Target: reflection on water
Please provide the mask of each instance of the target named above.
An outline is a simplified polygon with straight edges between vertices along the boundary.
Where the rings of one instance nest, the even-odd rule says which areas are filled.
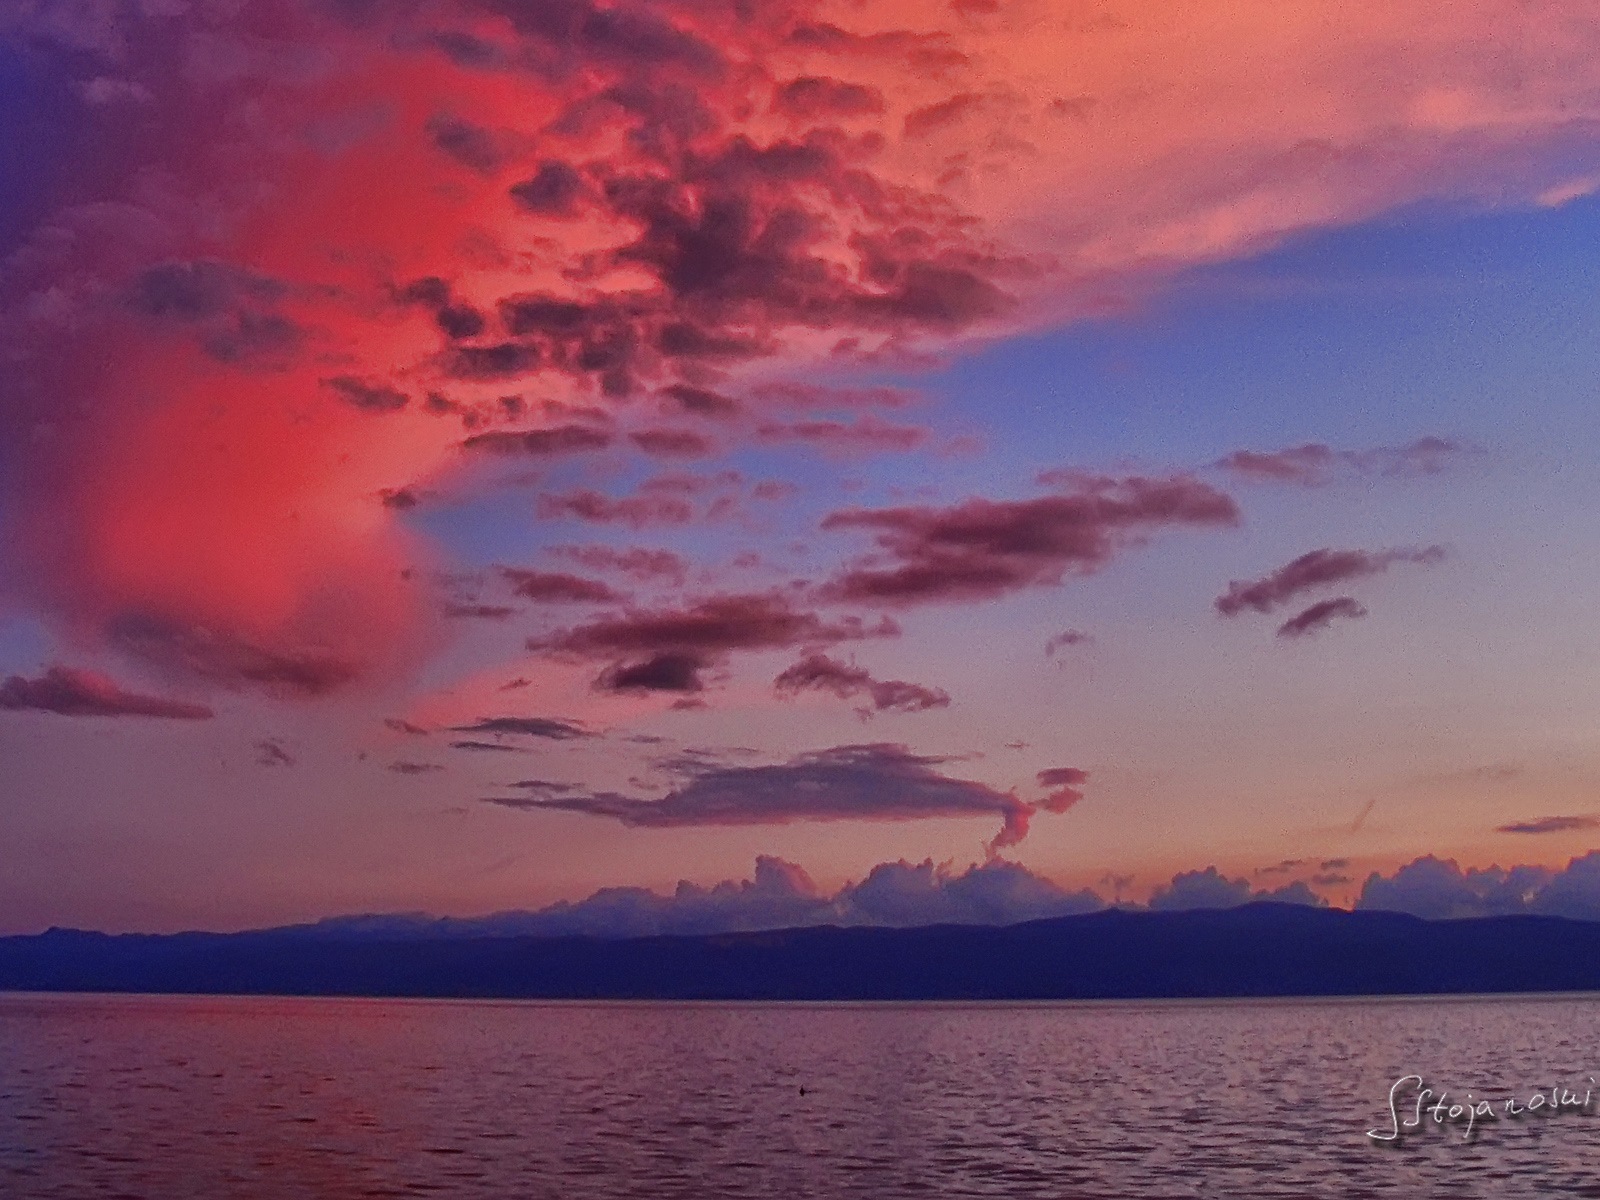
[[[1600,1000],[1577,999],[990,1006],[618,1005],[0,995],[0,1196],[202,1198],[441,1196],[586,1198],[863,1197],[1193,1197],[1600,1196],[1600,1118],[1581,1112],[1486,1124],[1469,1144],[1458,1127],[1431,1127],[1393,1147],[1371,1141],[1365,1131],[1386,1126],[1389,1085],[1411,1071],[1452,1092],[1498,1097],[1600,1078]]]

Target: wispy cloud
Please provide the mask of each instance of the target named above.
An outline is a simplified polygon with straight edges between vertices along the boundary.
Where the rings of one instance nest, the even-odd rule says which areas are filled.
[[[1298,638],[1321,631],[1338,619],[1359,619],[1368,615],[1366,608],[1351,597],[1338,597],[1313,604],[1279,626],[1277,636],[1284,638]]]
[[[837,747],[799,756],[784,764],[751,767],[712,765],[693,771],[683,785],[659,798],[642,798],[612,792],[524,797],[492,797],[487,802],[513,808],[575,812],[611,818],[629,826],[652,828],[686,826],[786,824],[799,821],[901,821],[991,814],[1000,816],[1003,828],[988,845],[994,850],[1022,841],[1036,807],[981,783],[949,777],[938,770],[948,759],[915,754],[903,745],[880,743]]]
[[[127,690],[108,677],[94,672],[56,666],[34,679],[13,675],[0,682],[0,710],[33,710],[74,717],[146,717],[185,720],[201,720],[214,718],[214,711],[206,706],[140,694]]]
[[[1423,548],[1398,548],[1379,551],[1320,549],[1303,554],[1285,565],[1255,580],[1231,581],[1226,592],[1215,600],[1216,611],[1226,616],[1234,616],[1247,609],[1267,613],[1314,589],[1383,573],[1396,563],[1434,565],[1446,559],[1446,548],[1436,545]]]

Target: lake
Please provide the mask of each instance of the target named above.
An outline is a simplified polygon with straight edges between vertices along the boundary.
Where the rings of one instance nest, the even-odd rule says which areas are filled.
[[[782,1005],[525,1003],[0,994],[0,1197],[332,1198],[421,1196],[595,1198],[873,1197],[1165,1197],[1600,1196],[1600,999],[1593,997],[1008,1005]],[[1366,1135],[1391,1130],[1390,1087],[1412,1072],[1456,1098],[1527,1104],[1540,1089],[1596,1090],[1589,1107],[1478,1120],[1469,1141],[1464,1121],[1434,1123],[1387,1144]],[[1415,1084],[1396,1093],[1400,1119],[1414,1117]]]

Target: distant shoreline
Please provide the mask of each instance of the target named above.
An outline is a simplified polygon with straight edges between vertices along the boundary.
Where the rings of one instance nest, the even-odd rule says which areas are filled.
[[[1154,912],[1109,911],[998,927],[954,925],[901,929],[825,926],[763,932],[633,938],[332,936],[293,929],[228,934],[112,935],[65,931],[0,939],[0,991],[31,992],[605,1001],[1010,1003],[1064,1001],[1231,1000],[1563,995],[1600,992],[1600,923],[1537,915],[1430,921],[1402,914],[1254,903],[1237,909]]]

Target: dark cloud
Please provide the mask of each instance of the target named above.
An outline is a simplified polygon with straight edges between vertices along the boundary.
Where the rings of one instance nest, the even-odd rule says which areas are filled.
[[[438,764],[408,761],[397,761],[390,764],[387,769],[395,773],[409,776],[413,776],[442,771],[444,768]]]
[[[1258,868],[1252,873],[1256,876],[1265,876],[1289,874],[1306,865],[1306,859],[1291,859],[1289,860],[1282,860],[1278,863],[1267,867]]]
[[[582,174],[568,163],[548,160],[541,164],[533,176],[511,187],[510,194],[520,208],[528,212],[548,217],[571,217],[577,214],[578,203],[588,188]]]
[[[272,302],[282,298],[287,290],[282,285],[252,274],[230,264],[208,260],[164,262],[147,268],[136,275],[127,293],[127,304],[135,311],[147,316],[185,322],[195,322],[225,315],[242,301]]]
[[[629,439],[641,450],[653,456],[671,458],[689,458],[704,457],[714,452],[715,444],[701,435],[691,431],[664,429],[646,429],[629,434]]]
[[[726,418],[738,415],[743,407],[738,400],[707,389],[683,384],[673,384],[663,389],[662,394],[670,399],[683,412],[707,417]]]
[[[513,783],[507,786],[517,789],[542,794],[559,794],[578,790],[577,786],[572,784],[552,781],[532,779],[525,779]]]
[[[600,7],[586,0],[479,0],[480,8],[505,19],[523,40],[523,50],[533,57],[526,64],[559,79],[584,66],[604,68],[624,78],[685,74],[706,83],[720,79],[729,67],[720,50],[695,33],[678,27],[663,13],[643,7]]]
[[[928,440],[928,431],[920,427],[890,424],[872,416],[867,416],[854,421],[816,421],[785,423],[764,423],[756,431],[759,439],[767,443],[804,442],[832,451],[869,453],[880,452],[906,452],[922,445]]]
[[[244,304],[262,305],[276,303],[289,295],[290,289],[281,283],[230,264],[213,260],[162,262],[138,272],[127,291],[127,303],[134,311],[146,316],[184,322],[194,322],[225,315]]]
[[[421,305],[432,310],[438,329],[452,340],[470,339],[480,336],[487,327],[486,319],[477,309],[455,297],[449,285],[439,277],[425,277],[397,290],[396,297],[401,303]]]
[[[1230,497],[1191,478],[1086,481],[1075,493],[1020,501],[969,500],[949,508],[914,507],[846,510],[829,515],[822,524],[828,530],[859,528],[874,531],[880,554],[849,569],[825,587],[825,594],[837,599],[897,604],[988,598],[1028,586],[1059,583],[1068,571],[1089,572],[1103,565],[1121,547],[1147,533],[1171,526],[1229,526],[1238,521],[1238,509]]]
[[[642,582],[648,582],[659,579],[681,584],[687,576],[688,564],[680,555],[670,551],[639,548],[619,549],[607,546],[553,546],[549,553],[573,562],[592,570],[614,570]]]
[[[444,361],[445,372],[453,378],[466,381],[487,382],[517,378],[531,374],[540,367],[542,360],[536,347],[514,342],[504,342],[483,346],[459,346],[450,351]],[[541,452],[529,449],[530,454]]]
[[[185,328],[196,334],[203,349],[220,362],[245,364],[261,360],[281,360],[302,343],[306,331],[275,308],[291,291],[281,283],[228,264],[209,260],[163,262],[137,273],[124,296],[129,310],[174,329]]]
[[[679,609],[631,611],[621,616],[606,618],[542,639],[530,639],[529,650],[562,652],[583,657],[600,657],[669,651],[716,655],[735,650],[777,649],[805,645],[821,645],[876,636],[893,636],[899,629],[888,621],[869,628],[859,618],[847,617],[830,623],[814,612],[796,609],[781,594],[727,594],[697,601]]]
[[[269,767],[283,766],[288,767],[297,765],[297,760],[287,748],[281,739],[270,738],[259,740],[254,743],[258,765]]]
[[[609,432],[583,425],[572,424],[522,432],[494,431],[470,436],[462,444],[467,450],[483,450],[503,454],[517,454],[542,457],[601,450],[610,446],[613,439]]]
[[[671,379],[687,359],[753,359],[776,350],[783,330],[808,329],[882,335],[894,343],[922,334],[957,332],[1009,312],[1016,302],[999,281],[1026,268],[981,246],[949,202],[883,183],[865,168],[863,152],[839,129],[822,129],[760,145],[745,135],[713,136],[717,122],[690,89],[662,90],[634,83],[613,85],[568,110],[579,124],[605,116],[635,125],[635,144],[646,164],[590,163],[580,172],[568,164],[548,162],[512,192],[517,204],[545,215],[569,215],[580,200],[608,222],[640,231],[633,241],[595,258],[593,272],[608,266],[651,277],[655,286],[586,297],[541,292],[505,296],[500,306],[504,327],[536,364],[597,382],[606,396],[629,396],[650,378],[686,389],[677,399],[690,405],[706,391],[693,379]],[[822,96],[815,86],[794,93]]]
[[[934,769],[947,760],[917,755],[899,744],[847,745],[800,756],[783,765],[747,767],[713,767],[691,777],[683,785],[659,799],[643,799],[610,792],[538,798],[497,798],[491,802],[519,808],[585,813],[615,819],[628,826],[648,828],[789,823],[799,821],[857,820],[896,821],[992,814],[1002,817],[1002,830],[990,844],[991,850],[1019,842],[1026,834],[1033,809],[1012,794],[998,792],[984,784],[947,777]]]
[[[1278,482],[1309,486],[1323,486],[1343,477],[1428,475],[1440,473],[1452,459],[1468,452],[1468,448],[1458,442],[1431,436],[1397,447],[1383,447],[1361,451],[1337,450],[1325,444],[1315,443],[1269,452],[1242,450],[1234,452],[1217,461],[1214,465],[1243,479],[1255,482]]]
[[[497,743],[486,742],[475,740],[456,740],[449,744],[452,749],[480,752],[511,752],[522,753],[526,752],[526,747]]]
[[[846,387],[794,382],[773,382],[756,385],[752,394],[764,403],[776,403],[811,409],[843,409],[852,410],[867,407],[901,408],[911,404],[917,397],[916,393],[905,388],[885,386],[863,387]]]
[[[886,107],[884,95],[876,88],[819,76],[805,76],[786,81],[775,90],[771,109],[791,117],[808,120],[826,117],[848,117],[883,113]]]
[[[1384,572],[1395,563],[1437,564],[1446,558],[1446,548],[1436,545],[1423,548],[1406,548],[1378,551],[1319,549],[1306,553],[1265,576],[1249,581],[1231,581],[1226,592],[1215,601],[1217,611],[1226,616],[1236,615],[1247,608],[1264,614],[1288,603],[1306,591]]]
[[[54,665],[34,680],[13,674],[0,683],[0,710],[48,712],[71,717],[109,717],[132,716],[187,720],[212,719],[215,713],[209,707],[131,692],[102,674]]]
[[[206,333],[201,343],[206,352],[221,362],[241,364],[271,360],[282,363],[305,339],[305,330],[288,318],[278,314],[241,310],[229,315]]]
[[[504,620],[516,614],[516,610],[507,606],[472,603],[447,603],[442,611],[448,619]]]
[[[380,493],[382,503],[385,507],[400,511],[415,508],[420,502],[418,495],[409,488],[400,488],[396,489],[386,489]]]
[[[659,692],[696,693],[704,690],[703,672],[713,665],[712,657],[702,653],[665,651],[628,664],[616,664],[606,669],[596,680],[596,686],[601,690],[620,693],[631,692]]]
[[[468,339],[481,335],[486,325],[485,319],[481,313],[473,307],[462,304],[450,304],[439,307],[435,313],[435,321],[440,330],[452,339]]]
[[[475,171],[490,175],[506,162],[505,150],[499,137],[491,131],[461,118],[445,114],[438,114],[428,120],[427,131],[435,146],[457,161]]]
[[[361,673],[361,664],[319,649],[262,646],[201,627],[169,622],[138,614],[126,614],[113,621],[108,632],[117,648],[152,662],[165,669],[201,677],[231,688],[255,687],[275,695],[313,698],[328,695],[354,681]]]
[[[1600,828],[1600,818],[1590,815],[1574,815],[1570,816],[1553,816],[1520,822],[1511,823],[1497,827],[1497,833],[1538,834],[1568,832]]]
[[[596,603],[621,601],[622,597],[614,590],[602,582],[560,572],[544,572],[500,566],[499,573],[511,584],[513,592],[520,597],[542,603]]]
[[[1338,597],[1313,604],[1278,627],[1277,636],[1289,638],[1300,637],[1320,631],[1339,618],[1358,619],[1367,616],[1366,608],[1351,597]]]
[[[804,657],[781,673],[774,681],[775,690],[781,695],[794,695],[805,690],[824,690],[845,699],[862,694],[870,698],[873,708],[879,711],[913,712],[949,706],[951,698],[944,691],[898,680],[877,680],[864,668],[838,661],[819,652]]]
[[[405,720],[397,718],[385,718],[383,723],[386,727],[395,732],[413,736],[427,736],[429,731]]]
[[[350,376],[338,376],[323,380],[324,385],[332,390],[347,403],[366,412],[377,413],[395,412],[404,409],[410,401],[404,393],[386,385],[375,383]]]
[[[451,731],[461,733],[529,736],[554,740],[568,740],[588,738],[596,736],[576,723],[559,719],[503,716],[484,718],[469,724],[451,727]]]

